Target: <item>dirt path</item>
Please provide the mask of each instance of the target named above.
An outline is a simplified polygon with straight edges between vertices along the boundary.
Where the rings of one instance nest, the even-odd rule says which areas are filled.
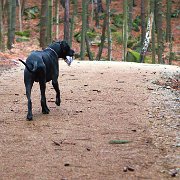
[[[55,97],[55,93],[50,83],[47,86],[47,101],[51,111],[49,115],[42,115],[40,105],[40,95],[38,83],[34,85],[32,94],[34,121],[30,122],[25,120],[27,111],[27,103],[23,81],[23,67],[18,67],[2,73],[0,77],[0,148],[0,179],[15,179],[30,180],[47,179],[55,180],[59,179],[66,180],[83,180],[87,180],[154,179],[171,179],[173,175],[177,180],[180,175],[180,156],[179,152],[180,134],[178,134],[180,123],[178,117],[179,113],[178,110],[179,100],[176,92],[172,91],[171,87],[167,86],[162,87],[152,83],[158,80],[163,80],[164,74],[169,77],[174,73],[180,73],[180,68],[173,66],[144,65],[131,63],[109,62],[81,62],[75,61],[70,68],[61,60],[59,81],[61,88],[61,92],[62,102],[61,107],[56,107],[54,101]],[[117,139],[131,141],[126,144],[109,144],[109,140],[115,140]],[[126,167],[130,167],[129,171]]]

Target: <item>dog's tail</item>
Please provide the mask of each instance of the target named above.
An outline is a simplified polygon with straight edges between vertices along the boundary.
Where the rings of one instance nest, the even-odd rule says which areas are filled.
[[[29,72],[34,73],[37,69],[37,62],[34,63],[34,67],[32,71],[28,66],[23,60],[19,59],[19,61],[23,63]]]

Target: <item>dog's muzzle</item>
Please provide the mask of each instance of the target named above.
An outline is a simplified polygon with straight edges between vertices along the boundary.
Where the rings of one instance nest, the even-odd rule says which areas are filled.
[[[73,60],[73,57],[69,56],[66,56],[65,62],[69,65],[67,66],[70,66]]]

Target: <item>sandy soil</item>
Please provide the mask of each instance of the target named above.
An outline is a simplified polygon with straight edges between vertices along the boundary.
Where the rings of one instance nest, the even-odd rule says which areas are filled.
[[[60,75],[59,80],[61,91],[62,103],[60,107],[55,107],[55,93],[50,83],[48,83],[46,92],[48,104],[51,111],[49,115],[41,115],[39,85],[34,83],[32,95],[34,121],[26,122],[27,104],[23,79],[23,66],[19,66],[3,72],[0,77],[0,149],[0,179],[5,180],[13,179],[32,180],[47,179],[76,180],[86,180],[155,179],[178,179],[180,176],[180,157],[179,148],[180,144],[179,121],[179,92],[172,89],[173,88],[165,83],[169,78],[180,74],[180,68],[175,66],[155,65],[115,62],[92,62],[74,61],[70,68],[62,61],[60,61]],[[110,144],[109,140],[127,140],[127,144]],[[157,85],[157,82],[161,82],[161,86]]]

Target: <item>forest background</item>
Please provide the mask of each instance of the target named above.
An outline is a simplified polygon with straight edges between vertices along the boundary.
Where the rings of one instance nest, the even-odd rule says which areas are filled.
[[[105,60],[142,62],[151,63],[172,64],[179,65],[180,47],[179,48],[180,36],[180,26],[179,22],[180,6],[180,1],[170,0],[126,0],[122,1],[116,0],[86,0],[82,1],[78,0],[43,0],[39,1],[31,0],[0,0],[0,64],[10,64],[17,61],[7,61],[10,60],[15,60],[19,58],[26,58],[30,51],[37,49],[43,49],[54,40],[61,40],[65,39],[76,52],[76,59],[87,60]]]

